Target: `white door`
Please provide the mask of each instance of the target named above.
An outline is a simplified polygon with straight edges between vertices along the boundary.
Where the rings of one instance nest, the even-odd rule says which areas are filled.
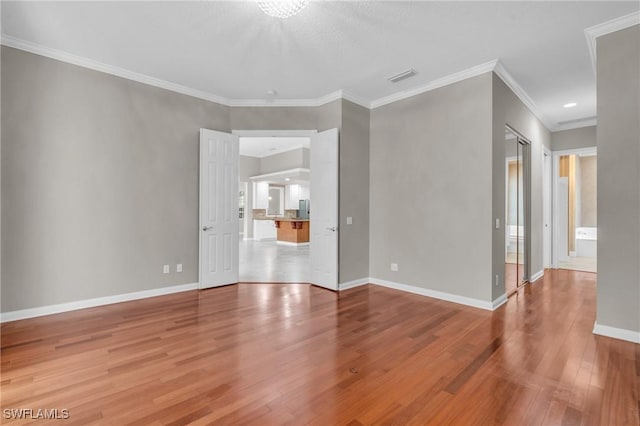
[[[552,266],[551,240],[552,199],[551,195],[552,183],[552,158],[550,152],[545,149],[543,151],[543,268],[549,268]]]
[[[311,136],[310,161],[311,178],[310,199],[310,245],[311,283],[328,289],[337,290],[338,286],[338,182],[339,141],[337,129],[331,129]]]
[[[235,283],[239,281],[238,245],[239,235],[238,200],[238,176],[239,146],[238,137],[231,134],[204,129],[200,129],[200,236],[199,285],[201,289]]]

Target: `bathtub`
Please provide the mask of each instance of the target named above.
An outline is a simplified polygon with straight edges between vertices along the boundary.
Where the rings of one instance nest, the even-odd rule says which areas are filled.
[[[597,227],[577,227],[576,230],[576,256],[581,257],[597,257]]]

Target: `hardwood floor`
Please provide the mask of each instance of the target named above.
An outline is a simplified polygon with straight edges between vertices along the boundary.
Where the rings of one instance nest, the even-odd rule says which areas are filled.
[[[242,284],[199,292],[195,291],[2,324],[1,408],[68,409],[69,420],[56,420],[55,424],[146,425],[218,424],[363,425],[371,424],[540,425],[640,425],[640,345],[592,335],[595,313],[595,274],[567,271],[546,271],[544,279],[526,287],[494,313],[371,285],[348,290],[339,294],[302,284]],[[9,424],[30,423],[2,419]]]

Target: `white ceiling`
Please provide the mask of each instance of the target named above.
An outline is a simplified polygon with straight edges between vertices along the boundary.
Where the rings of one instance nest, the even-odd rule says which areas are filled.
[[[306,137],[239,137],[239,151],[240,155],[245,156],[261,158],[285,152],[304,147],[309,149],[310,145],[310,138]]]
[[[550,127],[561,127],[558,123],[596,116],[595,78],[584,32],[586,28],[640,10],[640,2],[589,1],[553,2],[415,2],[313,1],[297,16],[284,20],[265,16],[254,1],[214,2],[15,2],[2,1],[3,44],[14,45],[29,41],[32,51],[43,46],[228,99],[240,100],[273,99],[265,94],[269,90],[277,90],[277,101],[316,99],[341,90],[366,104],[397,93],[414,89],[455,73],[498,59],[531,100]],[[417,70],[416,76],[396,84],[389,83],[385,78],[409,68]],[[563,103],[578,102],[576,108],[564,109]]]

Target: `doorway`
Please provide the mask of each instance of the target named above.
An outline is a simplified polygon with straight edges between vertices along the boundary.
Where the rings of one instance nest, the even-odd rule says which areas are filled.
[[[233,131],[239,138],[239,180],[246,183],[247,195],[244,199],[244,215],[247,230],[239,244],[239,280],[245,282],[309,283],[337,290],[338,242],[338,129],[331,129],[320,133],[313,131]]]
[[[597,149],[594,147],[574,150],[560,151],[554,153],[554,183],[555,203],[554,216],[555,228],[553,253],[554,263],[558,268],[597,273]]]
[[[505,289],[508,296],[512,295],[520,288],[529,282],[530,273],[529,269],[530,233],[530,142],[508,125],[505,129],[505,248]]]

